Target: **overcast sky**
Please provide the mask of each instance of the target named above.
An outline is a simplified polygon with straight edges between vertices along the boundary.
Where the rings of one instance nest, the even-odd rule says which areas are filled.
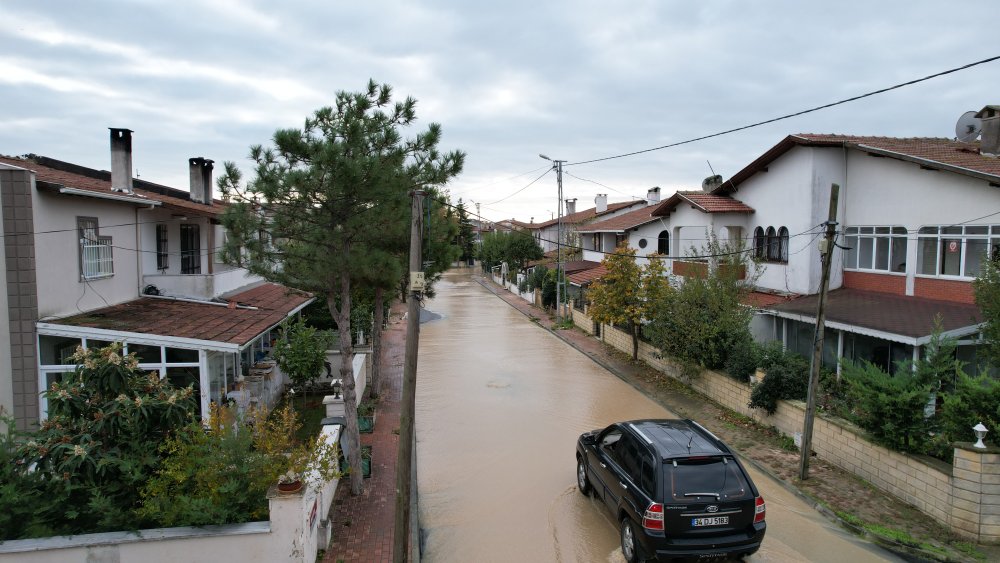
[[[512,1],[483,3],[460,0],[420,1],[63,0],[3,0],[0,4],[0,155],[39,154],[99,169],[110,169],[108,126],[133,129],[133,163],[140,178],[187,189],[189,156],[234,162],[249,171],[248,146],[268,142],[275,129],[299,126],[317,108],[332,104],[335,91],[361,91],[370,78],[392,85],[398,96],[418,99],[418,129],[436,121],[444,127],[441,149],[467,152],[466,171],[449,185],[453,199],[480,203],[483,217],[547,220],[557,211],[556,175],[551,173],[522,190],[547,170],[538,153],[573,163],[657,147],[807,109],[1000,55],[996,2],[882,1]],[[697,189],[711,170],[728,178],[790,133],[835,133],[914,137],[955,137],[955,122],[963,112],[1000,102],[1000,60],[859,101],[704,141],[603,162],[565,167],[564,198],[578,198],[577,209],[592,207],[595,194],[607,193],[611,202],[645,197],[648,188],[660,185],[664,197],[677,190]]]

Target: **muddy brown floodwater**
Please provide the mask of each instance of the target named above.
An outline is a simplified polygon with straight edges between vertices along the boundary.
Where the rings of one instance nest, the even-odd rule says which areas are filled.
[[[577,493],[574,478],[574,447],[579,434],[620,420],[675,416],[484,289],[466,273],[452,271],[436,285],[437,296],[424,304],[427,310],[441,317],[421,325],[416,402],[419,513],[424,561],[571,562],[622,561],[616,524],[594,501]],[[835,529],[804,503],[762,474],[752,474],[768,503],[768,536],[753,561],[879,561],[892,557]]]

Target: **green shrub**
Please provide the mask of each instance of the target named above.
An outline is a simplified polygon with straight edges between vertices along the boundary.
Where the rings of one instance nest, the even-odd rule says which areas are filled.
[[[944,394],[942,406],[939,415],[942,433],[952,441],[969,442],[973,436],[971,428],[981,422],[993,432],[1000,427],[1000,380],[984,374],[977,376],[969,376],[960,372],[953,392]]]
[[[731,348],[725,363],[725,370],[728,375],[736,380],[746,382],[755,371],[760,364],[760,347],[753,340],[751,335],[748,332],[741,337],[736,339]]]
[[[850,398],[854,403],[855,420],[860,427],[869,432],[875,441],[888,447],[904,452],[925,453],[934,419],[925,415],[925,408],[931,397],[932,385],[923,381],[913,370],[901,365],[893,376],[868,361],[859,366],[845,362],[841,375],[848,384]]]
[[[294,384],[298,386],[303,386],[316,380],[324,371],[324,363],[326,359],[326,351],[333,343],[333,335],[329,331],[319,330],[306,325],[304,320],[300,317],[286,328],[284,337],[277,340],[274,351],[274,356],[283,372],[287,374]]]
[[[779,400],[805,400],[808,391],[809,363],[802,356],[789,352],[783,352],[779,346],[772,344],[762,348],[760,352],[761,368],[767,371],[763,381],[754,386],[748,406],[752,408],[763,408],[768,414],[772,414],[776,411]]]

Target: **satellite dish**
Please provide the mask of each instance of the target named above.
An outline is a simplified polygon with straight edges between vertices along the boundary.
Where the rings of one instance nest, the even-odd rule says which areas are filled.
[[[978,137],[981,131],[981,120],[975,116],[977,112],[973,111],[967,111],[959,118],[956,124],[956,137],[958,141],[965,142],[972,142]]]

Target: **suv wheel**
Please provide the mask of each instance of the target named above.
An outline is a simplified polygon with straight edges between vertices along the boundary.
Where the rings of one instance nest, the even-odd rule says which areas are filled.
[[[591,489],[591,485],[588,478],[585,463],[582,458],[577,458],[577,485],[581,494],[587,497]]]
[[[623,557],[627,563],[635,563],[639,561],[639,548],[634,530],[634,526],[630,518],[626,517],[621,521],[621,546]]]

